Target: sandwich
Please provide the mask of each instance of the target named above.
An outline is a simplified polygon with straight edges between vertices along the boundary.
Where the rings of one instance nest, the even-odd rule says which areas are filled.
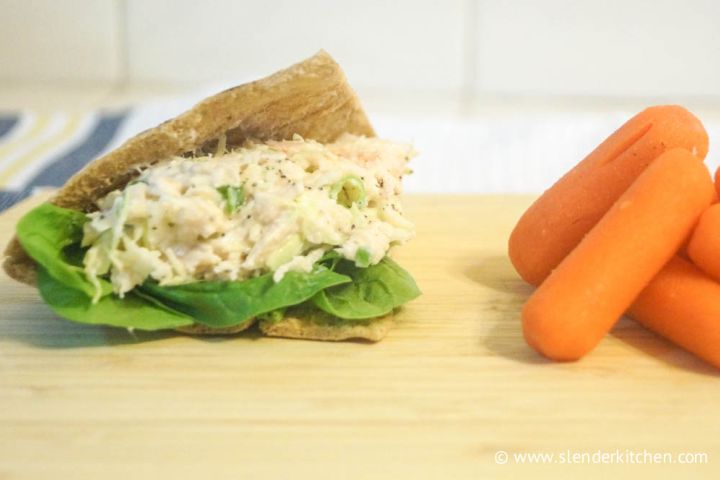
[[[389,257],[390,249],[414,237],[414,225],[404,216],[400,200],[403,176],[411,172],[406,164],[416,154],[411,146],[378,139],[355,94],[337,63],[325,51],[261,80],[235,87],[204,100],[188,111],[138,135],[88,165],[68,180],[52,199],[28,212],[17,224],[16,235],[6,249],[3,267],[11,278],[37,287],[43,300],[56,314],[72,321],[143,330],[172,329],[192,334],[233,334],[255,325],[268,336],[324,340],[381,339],[393,325],[393,313],[421,293],[411,275]]]

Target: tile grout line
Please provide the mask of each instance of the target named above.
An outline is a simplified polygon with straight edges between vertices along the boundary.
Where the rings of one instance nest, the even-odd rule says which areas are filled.
[[[478,18],[480,6],[479,5],[480,0],[465,0],[465,14],[463,42],[464,46],[463,65],[464,65],[463,78],[463,85],[461,99],[462,104],[460,109],[462,114],[469,114],[473,112],[474,106],[476,99],[476,86],[478,78],[478,72],[477,57],[478,49],[477,45],[478,37]]]
[[[127,87],[129,80],[129,45],[128,22],[128,5],[127,0],[115,0],[116,19],[119,63],[119,71],[112,88],[111,95],[117,94],[118,92]]]

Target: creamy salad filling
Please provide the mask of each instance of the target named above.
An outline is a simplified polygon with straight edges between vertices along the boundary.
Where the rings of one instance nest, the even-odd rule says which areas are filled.
[[[100,292],[99,278],[108,274],[115,292],[121,296],[149,278],[163,285],[175,285],[204,280],[242,280],[271,272],[275,281],[280,281],[288,271],[309,272],[323,255],[332,250],[361,267],[376,264],[387,254],[390,247],[414,236],[414,227],[403,215],[399,199],[402,177],[409,172],[406,162],[416,154],[411,146],[372,138],[345,135],[333,143],[325,145],[296,136],[292,140],[249,145],[226,153],[191,158],[177,157],[157,164],[145,170],[123,190],[113,191],[98,202],[99,211],[88,214],[82,245],[89,247],[84,258],[84,271]]]

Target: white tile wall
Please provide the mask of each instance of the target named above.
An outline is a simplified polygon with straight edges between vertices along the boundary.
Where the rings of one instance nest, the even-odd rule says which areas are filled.
[[[268,73],[325,48],[339,60],[358,90],[389,95],[404,93],[475,93],[481,98],[512,95],[524,97],[583,96],[630,98],[710,98],[720,102],[720,2],[714,0],[397,0],[393,2],[377,0],[255,0],[0,0],[0,81],[99,81],[111,84],[216,84],[233,83]]]
[[[607,0],[597,1],[559,0],[480,0],[478,11],[477,37],[476,88],[484,94],[502,93],[540,95],[649,96],[691,96],[720,94],[720,2],[713,0]]]
[[[119,52],[118,2],[112,0],[0,0],[0,80],[44,82],[49,81],[113,81],[121,75]]]
[[[128,0],[129,75],[133,80],[160,82],[218,82],[242,80],[266,74],[311,55],[323,47],[344,66],[353,84],[360,89],[458,90],[464,85],[464,0],[401,0],[390,2],[379,0],[352,1],[306,0],[269,0],[253,2],[239,2],[232,0],[206,0],[202,2],[191,0]]]

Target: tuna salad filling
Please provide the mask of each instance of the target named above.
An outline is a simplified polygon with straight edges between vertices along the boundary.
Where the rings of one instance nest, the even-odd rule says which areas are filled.
[[[412,147],[378,139],[345,135],[332,144],[322,144],[296,136],[291,140],[246,145],[233,151],[219,151],[214,155],[172,158],[149,167],[122,190],[115,191],[98,201],[99,210],[89,214],[82,233],[83,267],[86,276],[96,289],[95,302],[103,295],[102,278],[109,278],[113,291],[120,297],[149,280],[161,286],[175,286],[201,281],[243,281],[270,273],[274,282],[280,282],[288,272],[311,272],[320,260],[330,255],[353,263],[358,269],[376,265],[386,257],[390,248],[413,237],[414,227],[403,214],[399,199],[402,177],[410,172],[406,163],[415,155]]]

